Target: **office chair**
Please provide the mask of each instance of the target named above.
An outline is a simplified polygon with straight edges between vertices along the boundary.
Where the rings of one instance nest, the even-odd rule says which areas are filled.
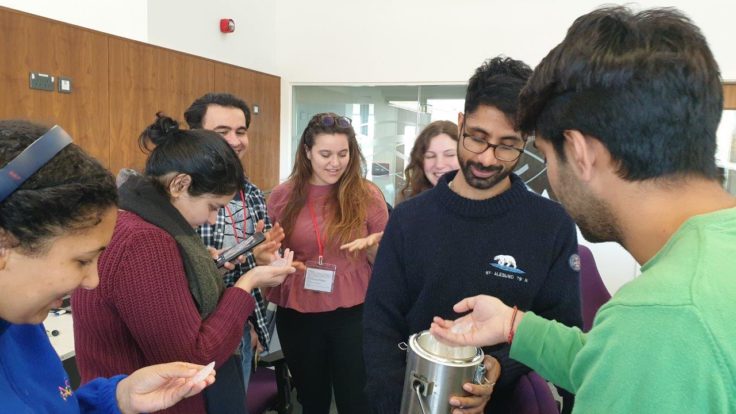
[[[532,371],[519,378],[513,393],[512,408],[512,412],[516,414],[559,414],[560,412],[551,390],[547,382],[536,372]]]
[[[611,298],[611,296],[604,284],[597,268],[595,260],[590,249],[585,246],[579,245],[578,249],[581,262],[580,278],[583,325],[583,332],[589,331],[593,324],[594,318],[599,308]]]

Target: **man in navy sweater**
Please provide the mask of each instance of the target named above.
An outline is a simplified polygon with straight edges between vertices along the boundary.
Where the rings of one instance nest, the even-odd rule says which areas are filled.
[[[376,413],[399,413],[403,386],[406,354],[396,346],[412,334],[429,328],[433,315],[456,319],[452,306],[463,298],[479,294],[491,294],[508,303],[569,325],[582,326],[579,290],[579,262],[575,227],[571,219],[559,204],[528,191],[523,182],[512,172],[518,163],[526,143],[514,123],[519,94],[532,70],[521,61],[498,57],[484,63],[470,80],[465,100],[465,113],[458,116],[461,135],[458,144],[460,171],[445,174],[434,188],[396,206],[385,230],[375,262],[364,308],[364,354],[368,377],[367,392]],[[509,412],[512,392],[518,378],[530,369],[508,358],[508,344],[483,349],[500,363],[501,372],[495,384],[472,386],[472,397],[451,399],[454,413]]]

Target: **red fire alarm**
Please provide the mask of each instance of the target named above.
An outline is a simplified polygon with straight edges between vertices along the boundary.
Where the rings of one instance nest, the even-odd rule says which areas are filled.
[[[234,32],[235,28],[235,23],[233,19],[221,19],[220,22],[220,29],[222,33],[230,33]]]

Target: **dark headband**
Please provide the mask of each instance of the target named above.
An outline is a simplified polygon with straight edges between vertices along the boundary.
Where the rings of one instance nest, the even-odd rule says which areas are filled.
[[[56,125],[37,139],[4,167],[0,171],[0,202],[2,202],[16,190],[29,178],[45,165],[64,148],[72,142],[72,138],[60,126]]]

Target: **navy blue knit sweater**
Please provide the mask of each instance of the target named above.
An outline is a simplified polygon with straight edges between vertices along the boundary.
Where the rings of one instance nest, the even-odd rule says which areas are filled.
[[[364,354],[367,373],[367,392],[375,412],[393,414],[399,412],[404,376],[406,353],[396,346],[401,342],[406,342],[411,334],[428,329],[433,316],[457,318],[451,307],[463,298],[480,294],[494,295],[506,303],[570,325],[582,326],[580,302],[576,231],[573,222],[560,205],[529,191],[517,176],[511,175],[512,186],[500,195],[481,201],[466,199],[453,192],[447,185],[456,173],[448,173],[441,178],[436,187],[398,205],[391,216],[380,244],[366,298],[364,312]],[[483,349],[501,362],[502,372],[486,412],[507,412],[512,392],[517,379],[530,369],[508,358],[508,344]]]

